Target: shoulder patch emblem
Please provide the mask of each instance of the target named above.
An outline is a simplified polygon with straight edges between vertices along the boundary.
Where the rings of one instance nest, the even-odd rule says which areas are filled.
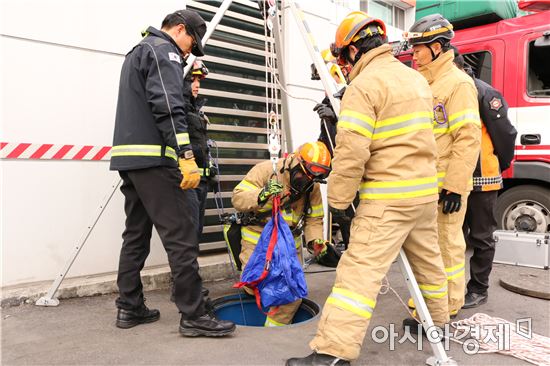
[[[177,62],[181,64],[181,59],[179,55],[173,52],[169,52],[169,58],[172,62],[173,61]]]
[[[489,103],[490,108],[497,111],[502,107],[502,100],[499,98],[493,97]]]

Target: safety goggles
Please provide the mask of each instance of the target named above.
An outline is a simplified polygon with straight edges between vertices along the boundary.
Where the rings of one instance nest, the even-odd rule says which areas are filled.
[[[335,43],[331,43],[330,46],[330,51],[332,55],[336,58],[336,63],[341,67],[346,65],[349,63],[346,56],[348,52],[347,47],[343,48],[337,47]]]
[[[327,178],[331,171],[331,168],[314,162],[310,162],[300,161],[300,165],[302,169],[309,179],[313,181],[321,181]]]

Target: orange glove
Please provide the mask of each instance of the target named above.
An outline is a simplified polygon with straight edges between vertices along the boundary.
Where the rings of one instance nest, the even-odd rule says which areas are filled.
[[[181,171],[183,178],[179,186],[184,190],[197,188],[199,184],[200,180],[200,176],[199,169],[196,163],[194,158],[184,159],[179,158],[178,162],[180,171]]]

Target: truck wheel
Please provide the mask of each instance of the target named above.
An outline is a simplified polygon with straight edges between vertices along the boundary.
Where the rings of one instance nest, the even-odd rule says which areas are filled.
[[[496,218],[499,229],[508,230],[514,230],[528,232],[550,232],[550,189],[534,185],[525,185],[512,188],[499,195],[496,205]]]

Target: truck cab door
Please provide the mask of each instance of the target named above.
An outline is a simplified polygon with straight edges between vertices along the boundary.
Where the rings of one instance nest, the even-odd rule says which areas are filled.
[[[517,60],[518,68],[517,108],[515,108],[516,127],[518,134],[516,145],[516,160],[521,161],[536,161],[550,163],[550,66],[550,39],[544,45],[536,39],[544,40],[543,31],[535,31],[524,35],[519,39]]]

